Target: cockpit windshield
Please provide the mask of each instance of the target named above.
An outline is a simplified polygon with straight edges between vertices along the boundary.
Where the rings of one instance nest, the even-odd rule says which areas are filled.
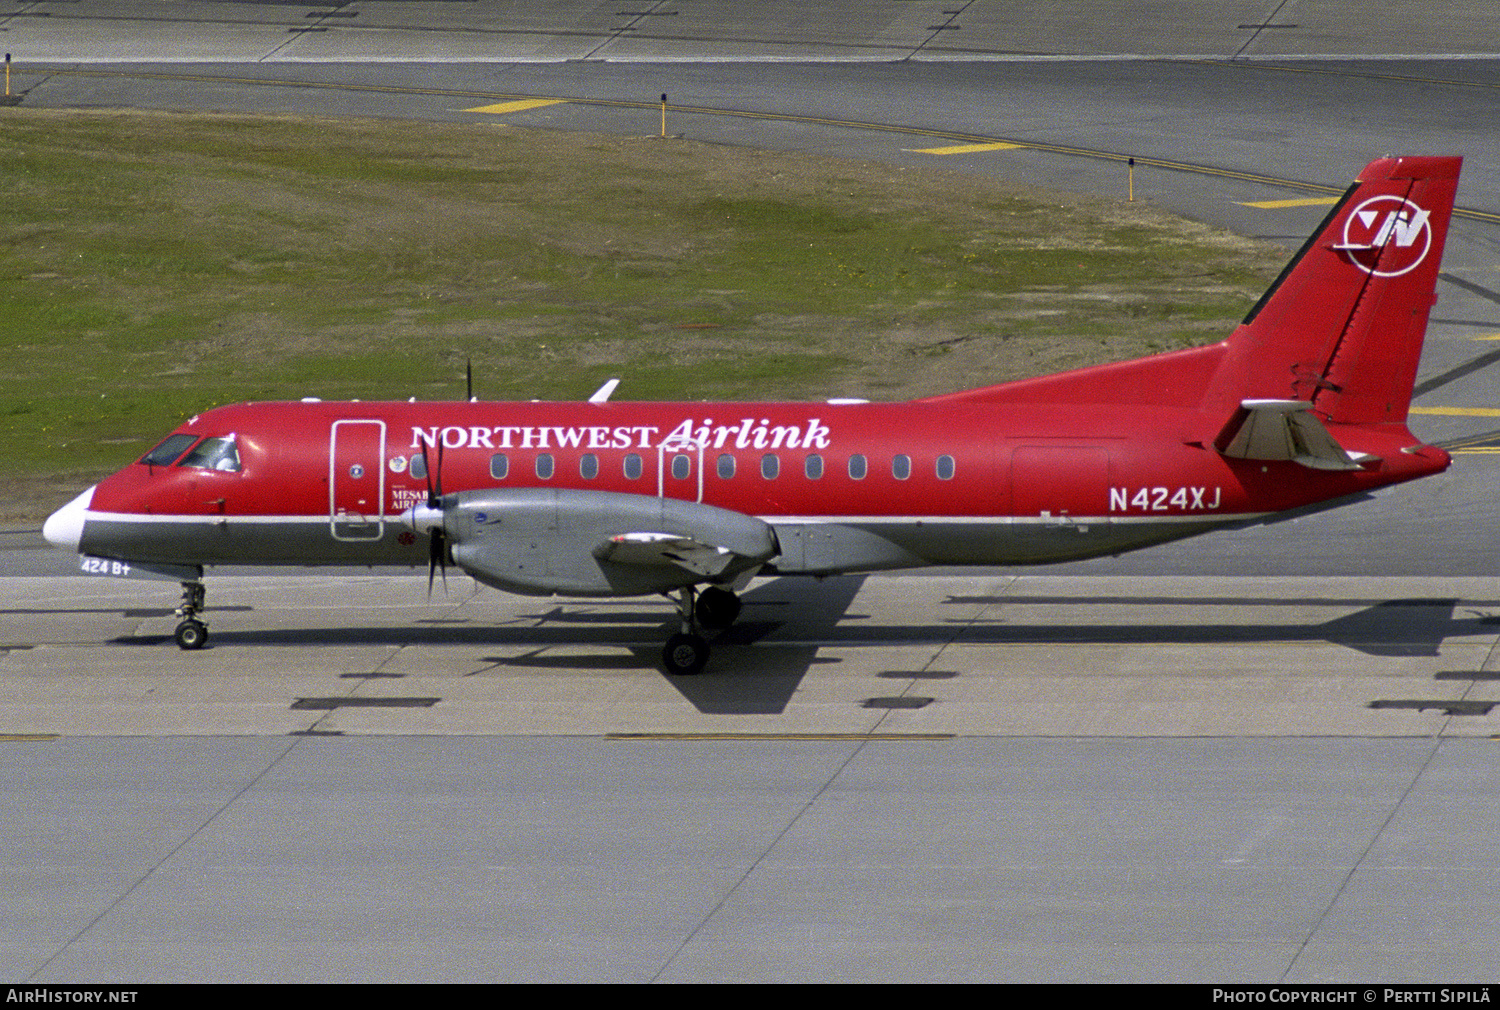
[[[199,435],[189,434],[175,434],[170,436],[150,452],[140,459],[140,463],[152,466],[168,466],[174,461],[190,446],[198,439]]]
[[[177,465],[181,467],[193,467],[228,472],[239,472],[242,468],[234,434],[223,437],[206,438],[182,459]]]

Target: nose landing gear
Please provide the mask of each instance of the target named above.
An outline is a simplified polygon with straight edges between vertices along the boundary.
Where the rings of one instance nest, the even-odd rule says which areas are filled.
[[[175,615],[184,619],[176,626],[174,638],[179,647],[185,650],[194,650],[204,648],[208,639],[207,624],[195,616],[203,609],[206,591],[202,582],[183,582],[182,605],[175,611]]]

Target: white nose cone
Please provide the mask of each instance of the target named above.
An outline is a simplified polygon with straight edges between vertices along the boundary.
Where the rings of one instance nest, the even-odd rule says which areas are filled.
[[[54,513],[45,522],[42,529],[44,538],[54,545],[76,551],[79,547],[84,528],[86,514],[96,487],[91,487]]]
[[[444,524],[444,513],[441,507],[435,508],[424,503],[418,503],[405,510],[401,515],[400,520],[407,528],[420,533],[429,533],[435,528],[441,530]]]

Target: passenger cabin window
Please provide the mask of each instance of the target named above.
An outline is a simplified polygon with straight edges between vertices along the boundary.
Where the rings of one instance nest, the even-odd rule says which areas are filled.
[[[848,472],[851,479],[861,480],[865,478],[867,474],[867,461],[865,456],[860,454],[856,454],[849,457],[848,468]]]
[[[718,456],[716,466],[718,476],[723,479],[731,479],[735,476],[736,468],[736,460],[734,456],[730,454],[722,454]]]
[[[892,474],[896,479],[905,480],[910,477],[912,461],[910,456],[905,454],[898,454],[892,458]]]
[[[492,456],[490,462],[490,474],[493,480],[504,480],[508,476],[509,466],[509,460],[506,454],[500,453]],[[425,477],[425,473],[417,476]],[[416,469],[414,464],[413,473]]]
[[[954,457],[950,455],[940,455],[935,462],[935,473],[938,478],[944,480],[950,480],[955,476],[956,466]]]
[[[585,453],[580,457],[579,464],[579,473],[582,478],[590,480],[597,478],[599,471],[599,459],[597,455],[592,453]]]
[[[689,456],[681,454],[673,456],[671,464],[671,473],[674,478],[680,480],[687,479],[691,472],[691,460]]]
[[[168,466],[174,461],[190,446],[197,440],[199,436],[190,434],[175,434],[170,436],[138,461],[151,466]]]
[[[762,457],[761,466],[761,472],[764,479],[776,479],[779,475],[779,458],[773,454],[767,454]]]
[[[181,466],[214,470],[224,472],[240,472],[241,464],[234,435],[218,437],[204,439],[176,465]]]
[[[822,479],[824,472],[824,465],[822,457],[818,454],[809,454],[805,459],[804,468],[805,476],[809,479]]]
[[[642,476],[643,468],[642,457],[636,453],[629,453],[624,458],[622,466],[624,475],[627,479],[634,480],[638,479]]]
[[[410,457],[409,464],[409,472],[412,477],[419,480],[427,478],[427,470],[425,458],[422,454],[415,454]]]
[[[540,479],[551,479],[555,471],[555,461],[553,455],[549,453],[541,453],[536,457],[535,464],[535,470],[536,476]]]

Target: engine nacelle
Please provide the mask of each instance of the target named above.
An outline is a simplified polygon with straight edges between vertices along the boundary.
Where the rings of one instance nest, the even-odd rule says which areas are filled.
[[[669,561],[645,563],[600,559],[601,548],[614,538],[635,533],[658,533],[684,537],[722,550],[726,562],[710,581],[727,583],[748,570],[753,570],[777,554],[777,542],[770,525],[754,517],[704,504],[654,497],[606,492],[536,488],[471,490],[444,497],[444,527],[454,562],[478,581],[509,592],[530,595],[625,596],[666,592],[706,580],[703,574]]]

